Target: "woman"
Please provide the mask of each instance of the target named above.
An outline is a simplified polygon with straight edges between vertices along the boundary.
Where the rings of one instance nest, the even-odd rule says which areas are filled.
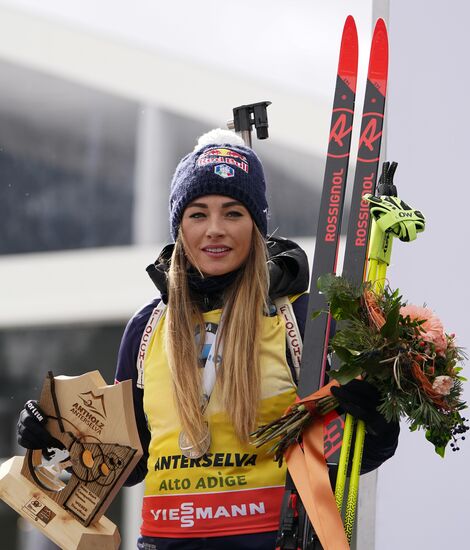
[[[279,468],[264,448],[257,449],[250,445],[249,434],[258,426],[277,418],[295,399],[296,377],[292,357],[286,342],[285,325],[272,303],[281,296],[291,304],[302,335],[307,306],[308,266],[305,255],[291,240],[266,238],[268,210],[263,169],[258,157],[231,131],[215,130],[201,137],[195,150],[180,161],[173,178],[170,197],[170,225],[175,243],[164,248],[157,261],[147,269],[161,296],[138,312],[128,323],[119,352],[116,381],[133,379],[135,412],[144,455],[125,484],[132,485],[145,479],[140,549],[258,548],[274,549],[286,469]],[[373,469],[394,453],[398,427],[387,425],[369,400],[371,388],[359,382],[359,390],[353,385],[338,396],[345,408],[375,424],[375,435],[369,435],[365,453],[365,470]]]

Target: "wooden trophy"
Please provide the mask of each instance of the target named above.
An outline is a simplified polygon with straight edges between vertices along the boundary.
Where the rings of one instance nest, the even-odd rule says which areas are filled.
[[[39,450],[27,451],[25,457],[13,457],[0,467],[0,498],[33,524],[62,549],[92,549],[113,550],[119,547],[120,537],[116,526],[103,515],[124,482],[142,455],[142,451],[134,417],[131,380],[108,387],[97,370],[77,377],[55,376],[49,373],[43,387],[39,403],[42,410],[49,418],[46,426],[51,435],[64,445],[65,450],[52,453]]]

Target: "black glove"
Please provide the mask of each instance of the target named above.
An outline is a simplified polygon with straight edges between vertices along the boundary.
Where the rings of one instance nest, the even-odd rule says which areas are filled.
[[[25,404],[23,409],[20,414],[17,425],[17,440],[19,445],[27,449],[44,449],[51,448],[64,449],[64,445],[50,434],[44,426],[47,424],[48,418],[39,407],[37,401],[29,400]]]
[[[344,385],[330,388],[332,395],[338,400],[340,407],[344,412],[349,413],[354,417],[364,421],[368,432],[372,435],[378,435],[390,428],[390,424],[385,419],[376,409],[380,404],[380,395],[377,389],[371,384],[363,380],[355,379]]]
[[[400,427],[398,422],[387,422],[383,415],[377,411],[380,401],[380,394],[374,386],[363,380],[355,379],[346,384],[338,387],[332,386],[331,391],[332,395],[337,399],[340,405],[340,409],[365,422],[367,431],[364,446],[363,465],[361,469],[361,474],[371,471],[393,456],[397,447]]]

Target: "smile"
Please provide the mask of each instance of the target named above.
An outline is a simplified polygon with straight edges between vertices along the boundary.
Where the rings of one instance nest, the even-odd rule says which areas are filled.
[[[206,247],[202,249],[206,254],[217,257],[218,256],[222,256],[230,252],[232,248],[226,247]]]

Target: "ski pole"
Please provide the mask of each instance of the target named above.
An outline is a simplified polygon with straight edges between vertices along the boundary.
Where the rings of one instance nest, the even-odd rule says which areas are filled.
[[[390,260],[391,250],[391,239],[387,235],[387,241],[384,240],[385,236],[385,232],[380,230],[377,226],[373,226],[368,244],[368,252],[375,251],[368,254],[368,274],[367,279],[370,281],[377,281],[376,285],[379,285],[378,281],[385,281],[387,264]],[[346,415],[345,422],[345,432],[343,436],[343,443],[340,458],[340,463],[335,489],[335,493],[339,510],[342,511],[343,498],[346,481],[348,466],[348,460],[352,438],[352,430],[354,430],[355,419],[350,415]],[[382,176],[379,181],[378,194],[383,195],[396,194],[396,189],[393,185],[393,176],[396,169],[397,163],[393,163],[390,169],[390,163],[384,163]],[[388,250],[388,259],[384,255],[383,250]]]
[[[368,246],[368,267],[367,280],[373,284],[374,290],[378,291],[380,276],[384,282],[386,275],[386,267],[390,261],[391,249],[391,240],[378,226],[373,215]],[[363,421],[358,421],[349,490],[346,506],[344,523],[348,540],[351,540],[354,523],[358,490],[360,470],[362,459],[362,452],[365,435],[365,427]],[[349,460],[352,433],[344,437],[340,458],[341,470],[340,468],[335,490],[335,494],[340,513],[342,510],[344,490]],[[385,193],[396,192],[396,188],[392,188],[393,175],[396,169],[396,162],[389,170],[389,163],[384,163],[383,172],[378,193],[385,195]],[[345,425],[351,426],[350,430],[354,430],[355,420],[352,415],[346,414]],[[387,181],[388,185],[384,187],[383,180]],[[385,254],[386,250],[388,254],[386,258]]]
[[[344,524],[347,537],[349,542],[351,541],[355,515],[363,447],[365,435],[365,427],[364,422],[359,420],[357,424],[352,466],[351,470],[349,490],[346,505]],[[373,284],[374,290],[377,290],[379,273],[385,280],[387,263],[384,256],[385,232],[378,227],[373,216],[369,242],[368,267],[367,280]],[[342,509],[352,438],[352,434],[356,422],[353,416],[347,413],[345,420],[345,427],[339,465],[337,482],[335,488],[335,497],[340,513]],[[388,262],[390,260],[391,248],[391,240],[387,239]],[[386,169],[384,163],[384,174]]]
[[[425,218],[418,210],[414,210],[396,196],[396,188],[393,184],[393,177],[398,163],[391,163],[386,162],[383,166],[382,176],[378,191],[379,197],[368,194],[364,195],[364,199],[370,203],[372,220],[369,247],[367,281],[371,283],[374,291],[378,293],[383,292],[385,284],[387,268],[390,264],[393,236],[405,242],[409,242],[416,239],[417,233],[424,231],[425,225]],[[358,419],[350,483],[344,522],[348,540],[351,540],[356,510],[362,454],[365,436],[365,422]]]

